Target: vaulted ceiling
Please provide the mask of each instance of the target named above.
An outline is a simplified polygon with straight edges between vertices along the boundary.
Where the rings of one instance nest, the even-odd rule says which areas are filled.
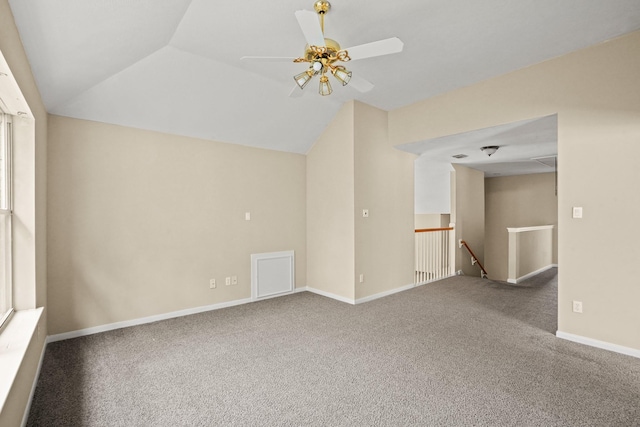
[[[347,47],[396,36],[405,43],[402,53],[350,62],[349,69],[373,83],[376,87],[366,94],[334,84],[334,94],[321,98],[312,82],[297,99],[288,96],[295,84],[291,76],[305,70],[305,64],[283,63],[258,63],[239,60],[243,56],[302,56],[306,42],[293,13],[301,9],[313,10],[313,0],[245,1],[179,0],[10,0],[12,11],[47,110],[53,114],[296,153],[306,153],[346,99],[356,99],[387,111],[521,68],[640,29],[640,0],[459,0],[405,0],[401,2],[373,0],[334,0],[325,21],[325,35]]]

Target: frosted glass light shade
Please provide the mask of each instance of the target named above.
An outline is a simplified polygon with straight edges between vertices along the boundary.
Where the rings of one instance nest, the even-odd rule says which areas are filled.
[[[320,79],[319,91],[320,95],[324,96],[329,95],[332,93],[332,89],[328,79],[324,74]]]
[[[295,76],[294,75],[294,79],[300,88],[302,89],[306,86],[313,76],[313,74],[311,71],[307,70]]]
[[[499,146],[486,146],[481,148],[481,151],[485,152],[488,156],[490,156],[496,152],[499,148]]]
[[[335,78],[341,82],[343,86],[346,86],[349,82],[351,78],[352,74],[353,73],[340,66],[333,68],[332,72]]]

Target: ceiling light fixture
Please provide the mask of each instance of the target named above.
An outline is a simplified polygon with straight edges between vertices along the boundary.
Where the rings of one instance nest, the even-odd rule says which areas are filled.
[[[490,156],[494,154],[499,148],[499,146],[485,146],[481,148],[481,151],[485,152],[488,156]]]
[[[311,78],[317,74],[321,74],[319,89],[319,93],[324,96],[328,95],[332,93],[332,89],[326,74],[329,71],[345,87],[349,82],[353,74],[341,65],[334,65],[338,61],[347,62],[351,59],[346,50],[341,50],[340,45],[334,40],[324,38],[325,46],[307,46],[304,57],[294,59],[294,62],[306,62],[311,64],[310,68],[303,73],[294,76],[294,80],[302,90]],[[320,26],[324,37],[324,15],[330,10],[331,6],[329,2],[324,0],[315,1],[314,8],[320,19]]]

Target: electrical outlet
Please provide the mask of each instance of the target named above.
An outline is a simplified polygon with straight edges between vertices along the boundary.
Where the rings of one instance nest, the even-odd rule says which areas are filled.
[[[225,280],[225,285],[227,286],[231,285],[231,277],[226,277]]]
[[[232,276],[231,280],[231,284],[233,285],[237,285],[238,281],[237,276]]]
[[[583,311],[583,306],[581,301],[574,301],[572,302],[573,306],[573,312],[578,313],[582,313]]]
[[[216,280],[214,279],[210,279],[210,281],[209,285],[210,289],[215,289],[216,287]]]
[[[362,283],[364,282],[364,274],[360,274],[359,277],[359,282]]]

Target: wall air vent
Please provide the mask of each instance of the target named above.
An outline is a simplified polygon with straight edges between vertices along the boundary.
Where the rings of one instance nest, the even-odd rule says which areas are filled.
[[[462,159],[468,157],[468,155],[462,154],[456,154],[458,155],[454,155],[451,157],[458,159]]]

